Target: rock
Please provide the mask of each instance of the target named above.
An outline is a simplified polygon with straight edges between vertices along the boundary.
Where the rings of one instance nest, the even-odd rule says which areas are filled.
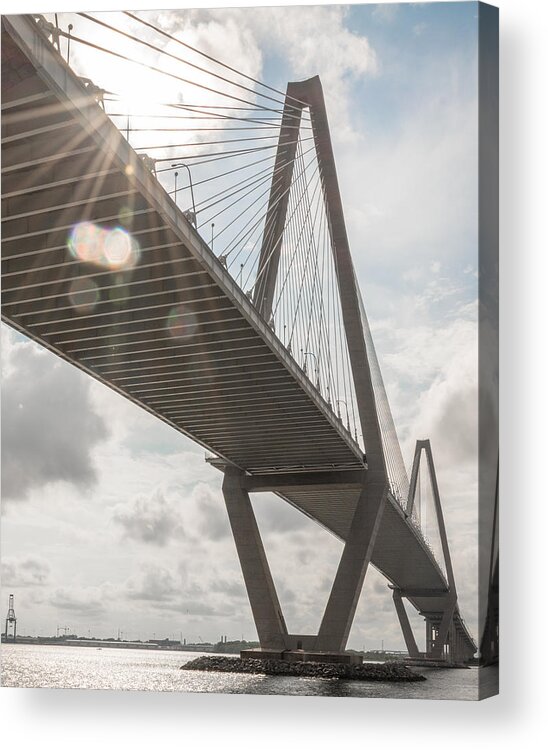
[[[282,660],[272,659],[261,660],[248,658],[244,659],[219,656],[201,656],[184,664],[180,669],[187,670],[212,671],[255,674],[296,676],[369,681],[407,682],[422,681],[426,679],[423,675],[414,672],[408,667],[400,663],[372,664],[328,664],[309,661],[289,663]]]

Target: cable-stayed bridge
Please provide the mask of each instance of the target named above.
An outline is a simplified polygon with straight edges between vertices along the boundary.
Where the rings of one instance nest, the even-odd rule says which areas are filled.
[[[409,479],[405,468],[350,253],[322,89],[318,78],[291,84],[281,92],[171,37],[169,47],[161,46],[169,34],[132,14],[125,15],[157,35],[153,43],[83,13],[81,22],[154,52],[156,62],[144,64],[142,55],[58,27],[37,16],[4,16],[2,32],[2,226],[3,320],[202,445],[214,455],[210,461],[224,473],[223,492],[262,649],[336,653],[344,651],[369,562],[387,577],[410,656],[463,662],[477,649],[460,613],[430,443],[419,440]],[[344,550],[318,634],[288,633],[249,498],[250,491],[275,493],[344,541]],[[180,84],[188,94],[182,100],[132,103],[76,73],[66,60],[80,48]],[[421,529],[421,475],[428,478],[442,555],[435,555]],[[404,604],[405,598],[426,620],[426,646],[419,650]]]

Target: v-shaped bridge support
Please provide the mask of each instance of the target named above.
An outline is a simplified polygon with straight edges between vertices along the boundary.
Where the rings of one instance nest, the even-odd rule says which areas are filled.
[[[387,495],[388,486],[380,493],[370,486],[366,472],[357,470],[342,472],[309,474],[301,473],[279,477],[251,477],[232,466],[221,466],[224,472],[223,493],[261,646],[266,651],[279,651],[301,649],[306,651],[340,654],[344,651],[367,569],[374,547]],[[355,488],[359,493],[356,508],[324,615],[317,635],[301,635],[288,633],[250,500],[248,491],[280,491],[280,481],[286,491],[296,487],[325,487],[328,483],[336,495],[337,488]]]

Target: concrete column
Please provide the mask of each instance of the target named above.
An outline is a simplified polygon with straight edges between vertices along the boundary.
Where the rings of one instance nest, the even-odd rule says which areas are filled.
[[[452,662],[458,662],[458,635],[455,624],[456,623],[452,622],[450,627],[449,634],[449,660]]]
[[[282,650],[286,647],[285,638],[287,630],[252,507],[248,492],[242,488],[243,472],[231,466],[226,466],[223,484],[223,492],[230,522],[261,647]]]
[[[457,633],[456,644],[456,648],[455,661],[461,662],[464,661],[464,658],[462,646],[462,638],[460,633]]]
[[[453,615],[456,604],[456,597],[454,594],[449,600],[438,627],[438,631],[432,651],[432,655],[436,658],[442,658],[444,645],[446,642],[447,638],[453,619]]]
[[[428,655],[432,653],[433,648],[435,640],[435,624],[430,620],[426,618],[426,654]]]
[[[316,651],[344,651],[367,569],[373,550],[387,496],[387,488],[377,483],[371,483],[366,481],[359,498],[323,618],[319,630]]]
[[[419,657],[419,652],[413,632],[411,628],[408,616],[404,606],[401,593],[398,589],[393,589],[393,599],[400,624],[405,641],[409,656],[414,657]]]
[[[297,83],[288,83],[280,130],[268,207],[258,269],[258,283],[255,288],[253,302],[266,321],[270,321],[272,314],[272,307],[277,277],[290,191],[294,169],[294,163],[297,147],[297,137],[299,130],[303,104],[299,100],[300,89],[307,84]]]

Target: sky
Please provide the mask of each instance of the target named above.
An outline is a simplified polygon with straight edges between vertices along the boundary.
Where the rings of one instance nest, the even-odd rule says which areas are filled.
[[[153,12],[148,17],[202,49],[275,86],[319,74],[323,83],[351,249],[405,460],[409,468],[416,439],[430,438],[437,468],[461,611],[477,637],[477,74],[477,5],[463,2]],[[2,327],[2,604],[7,610],[7,593],[14,592],[20,633],[53,634],[60,625],[81,635],[112,636],[120,629],[126,638],[181,637],[193,642],[256,636],[220,489],[221,475],[205,463],[202,448],[50,353]],[[312,633],[318,628],[343,544],[278,498],[263,493],[252,500],[290,632]],[[386,579],[370,566],[349,640],[349,647],[404,649],[403,642]],[[422,645],[425,628],[417,615],[411,620]]]

